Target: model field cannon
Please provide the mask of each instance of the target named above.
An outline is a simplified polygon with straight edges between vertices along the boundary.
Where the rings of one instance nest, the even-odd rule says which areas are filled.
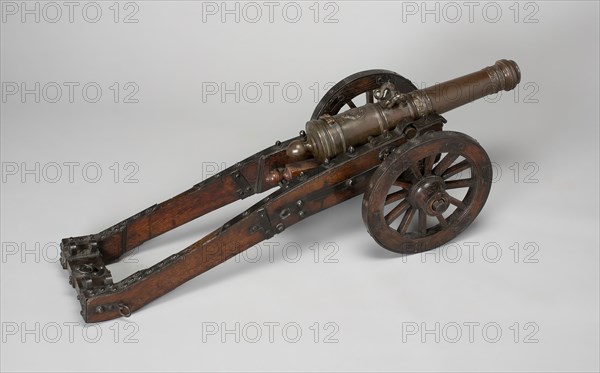
[[[149,208],[97,234],[63,239],[61,243],[61,264],[69,273],[69,282],[76,289],[85,321],[96,322],[129,315],[151,301],[252,246],[329,207],[363,194],[362,215],[368,231],[378,244],[391,251],[406,254],[421,252],[435,248],[451,240],[468,227],[484,206],[492,184],[492,168],[488,155],[476,141],[467,135],[442,130],[446,121],[441,114],[490,94],[514,89],[520,80],[520,71],[515,61],[501,60],[481,70],[425,89],[418,89],[407,79],[391,71],[371,70],[351,75],[330,89],[317,106],[303,132],[297,137],[273,145],[205,180],[173,198]],[[197,242],[151,267],[134,273],[121,281],[114,282],[106,265],[117,260],[124,254],[151,239],[230,203],[274,188],[278,189]]]

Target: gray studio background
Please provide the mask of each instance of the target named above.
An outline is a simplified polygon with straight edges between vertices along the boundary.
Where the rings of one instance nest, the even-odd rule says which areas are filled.
[[[46,3],[1,1],[1,156],[2,160],[1,367],[3,371],[438,371],[599,371],[598,145],[599,141],[599,4],[593,1],[485,2],[226,2],[162,1]],[[186,284],[125,319],[86,326],[79,315],[79,305],[57,258],[57,242],[64,237],[95,233],[155,203],[172,196],[254,152],[299,133],[328,86],[357,71],[376,68],[395,70],[422,87],[475,71],[502,58],[515,59],[522,69],[522,82],[517,90],[448,112],[446,129],[468,133],[484,146],[495,165],[494,184],[486,206],[474,224],[452,243],[427,254],[399,258],[376,245],[362,224],[359,197],[309,219]],[[111,269],[116,280],[148,266],[194,242],[255,201],[248,198],[148,243]]]

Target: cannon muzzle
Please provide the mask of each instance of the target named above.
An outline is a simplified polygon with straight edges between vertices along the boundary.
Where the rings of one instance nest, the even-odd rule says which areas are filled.
[[[350,146],[358,146],[368,142],[369,137],[380,135],[407,121],[413,121],[432,114],[441,114],[486,96],[497,93],[502,90],[507,91],[514,89],[521,79],[520,69],[514,61],[502,59],[493,65],[476,72],[423,89],[404,94],[396,91],[392,83],[387,82],[373,92],[374,97],[378,99],[378,102],[366,104],[333,116],[326,115],[306,123],[306,141],[292,141],[287,150],[288,156],[300,159],[306,158],[309,153],[320,162],[347,151]]]

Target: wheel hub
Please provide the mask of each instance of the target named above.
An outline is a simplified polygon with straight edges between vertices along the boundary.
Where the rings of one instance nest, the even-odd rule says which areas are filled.
[[[444,180],[438,176],[426,176],[417,182],[411,189],[409,200],[412,206],[425,211],[428,215],[433,216],[441,214],[447,210],[450,204],[450,200],[445,188]]]

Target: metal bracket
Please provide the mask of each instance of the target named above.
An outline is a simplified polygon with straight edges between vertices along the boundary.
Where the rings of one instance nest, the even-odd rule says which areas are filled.
[[[235,190],[239,195],[241,199],[243,199],[253,194],[254,192],[253,188],[251,185],[239,170],[237,170],[231,173],[234,181],[239,188]]]
[[[254,225],[250,228],[250,233],[253,233],[257,231],[262,230],[266,236],[266,238],[270,238],[274,235],[270,219],[269,219],[267,211],[263,208],[259,208],[256,212],[259,218],[258,224]]]

